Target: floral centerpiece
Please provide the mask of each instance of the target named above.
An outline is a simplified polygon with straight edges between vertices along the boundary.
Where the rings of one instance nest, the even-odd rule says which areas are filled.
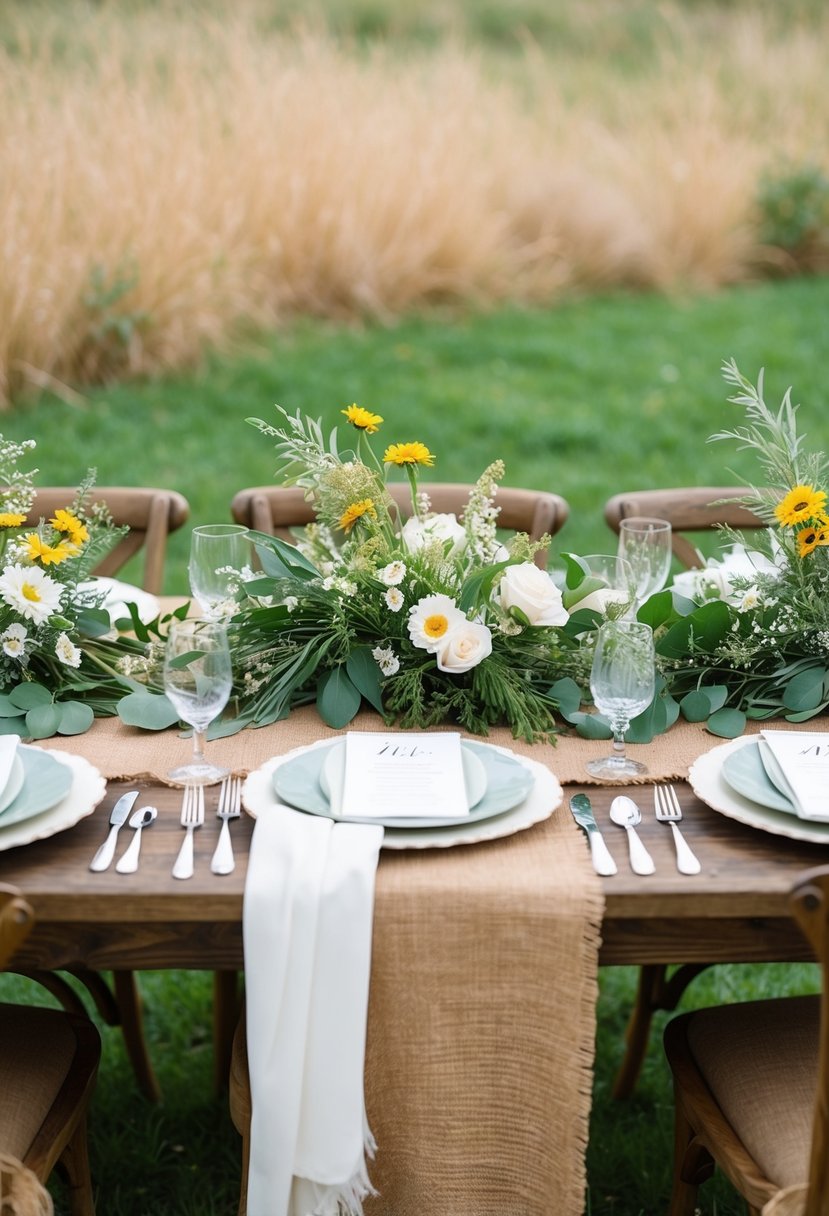
[[[663,697],[673,698],[686,718],[707,722],[712,732],[728,737],[741,734],[747,720],[781,716],[792,722],[804,721],[829,708],[829,512],[827,508],[828,463],[823,452],[806,452],[797,427],[797,412],[788,389],[778,410],[771,409],[764,400],[762,372],[755,386],[741,374],[733,360],[723,366],[723,375],[737,391],[729,400],[744,408],[746,423],[712,436],[713,441],[730,440],[757,453],[763,478],[762,486],[749,485],[739,500],[767,524],[750,542],[739,533],[723,530],[730,547],[723,559],[710,562],[706,568],[680,577],[672,590],[654,595],[639,611],[639,617],[654,626],[658,659],[666,687]]]
[[[110,616],[101,606],[104,596],[89,580],[90,573],[127,529],[115,527],[103,504],[86,505],[95,479],[91,471],[69,504],[34,525],[26,523],[36,499],[34,480],[37,470],[23,468],[36,445],[32,439],[18,444],[0,436],[0,731],[41,739],[57,733],[74,734],[87,730],[96,713],[114,713],[118,701],[136,685],[115,670],[111,663],[131,647],[143,656],[144,642],[112,640]]]
[[[242,585],[238,611],[230,623],[237,663],[239,715],[226,729],[275,721],[297,704],[314,701],[325,722],[338,729],[350,722],[364,699],[387,719],[421,729],[450,720],[477,734],[502,721],[527,740],[553,738],[562,655],[578,646],[560,590],[532,558],[550,539],[533,542],[523,533],[502,543],[497,534],[497,489],[505,467],[497,460],[474,483],[461,516],[434,513],[420,475],[436,458],[422,442],[385,443],[382,457],[374,453],[372,442],[384,419],[354,404],[342,411],[354,435],[355,448],[340,452],[336,430],[325,436],[319,422],[281,411],[285,423],[277,428],[257,419],[248,420],[275,441],[281,480],[303,487],[314,506],[317,521],[297,533],[295,546],[257,532],[254,537],[263,573]],[[399,469],[407,476],[412,510],[404,519],[388,489],[388,474]]]

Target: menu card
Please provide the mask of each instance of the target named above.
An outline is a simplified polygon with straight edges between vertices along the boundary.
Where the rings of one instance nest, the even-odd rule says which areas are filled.
[[[772,772],[768,774],[779,786],[785,783],[789,787],[781,791],[790,795],[798,816],[806,820],[829,821],[829,734],[822,732],[804,732],[763,730],[761,734],[771,751],[780,771],[777,780]]]
[[[417,734],[397,732],[348,732],[346,738],[346,755],[341,816],[369,818],[460,817],[469,810],[464,780],[459,732],[445,732]]]

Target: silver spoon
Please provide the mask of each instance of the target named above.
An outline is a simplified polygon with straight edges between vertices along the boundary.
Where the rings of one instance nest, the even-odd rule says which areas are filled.
[[[134,811],[129,821],[129,826],[134,829],[134,835],[127,849],[116,865],[116,871],[120,873],[133,873],[137,870],[140,850],[142,829],[152,823],[157,815],[157,807],[147,806]]]
[[[641,822],[641,812],[636,803],[628,796],[616,796],[610,805],[610,817],[613,823],[624,828],[627,834],[630,864],[634,874],[647,875],[654,873],[656,865],[635,830],[635,826]]]

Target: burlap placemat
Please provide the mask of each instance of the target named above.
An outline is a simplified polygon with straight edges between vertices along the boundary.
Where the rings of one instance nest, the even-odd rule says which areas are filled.
[[[116,718],[98,719],[86,735],[49,739],[44,746],[85,756],[107,779],[153,779],[165,784],[168,771],[190,758],[192,742],[175,731],[149,732],[126,726]],[[207,745],[210,759],[240,774],[251,772],[273,756],[325,737],[335,738],[344,733],[330,730],[310,706],[295,711],[286,721],[260,729],[247,729],[230,738],[212,741]],[[703,726],[682,721],[646,745],[629,746],[630,755],[646,764],[648,771],[641,782],[686,778],[690,764],[701,754],[722,743],[722,739],[708,733]],[[545,762],[563,784],[574,783],[598,784],[586,773],[586,761],[609,754],[611,746],[607,741],[584,740],[574,735],[560,735],[555,745],[531,746],[514,739],[506,728],[494,728],[487,740]],[[799,726],[774,719],[774,729],[829,730],[829,717],[821,717]],[[351,726],[357,730],[383,730],[381,718],[372,712],[362,712]],[[765,723],[750,722],[747,731],[756,733]]]

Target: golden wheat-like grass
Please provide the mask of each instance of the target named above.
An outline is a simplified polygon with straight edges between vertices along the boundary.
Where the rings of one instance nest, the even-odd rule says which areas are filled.
[[[288,35],[265,34],[252,7],[228,6],[224,17],[188,19],[167,8],[128,17],[106,8],[55,27],[41,20],[37,40],[23,32],[0,62],[0,399],[9,400],[21,387],[180,367],[233,334],[241,322],[270,326],[293,314],[390,317],[431,301],[549,300],[564,290],[626,285],[671,289],[736,282],[762,265],[755,200],[761,174],[827,158],[824,138],[829,107],[824,81],[826,41],[816,29],[772,34],[762,16],[735,16],[701,35],[693,20],[674,11],[658,49],[639,72],[624,76],[607,64],[571,63],[529,46],[520,61],[483,58],[459,43],[419,52],[343,45],[317,29]]]

